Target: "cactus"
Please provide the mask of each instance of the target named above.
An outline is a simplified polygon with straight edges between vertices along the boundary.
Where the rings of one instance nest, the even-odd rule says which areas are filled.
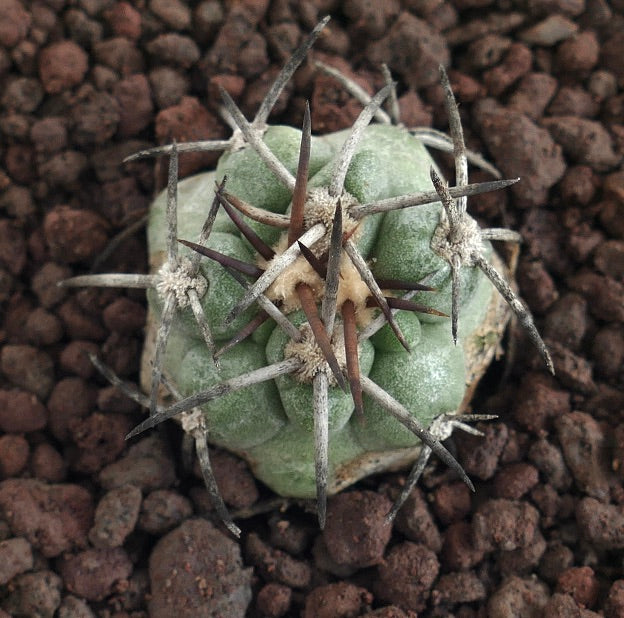
[[[456,427],[471,431],[465,417],[453,418],[465,408],[475,385],[492,359],[512,308],[552,369],[550,358],[530,316],[503,277],[505,269],[489,240],[519,241],[518,234],[504,229],[481,229],[466,211],[466,196],[507,186],[516,180],[468,185],[467,159],[480,159],[465,150],[459,117],[448,79],[441,68],[452,137],[408,130],[379,107],[394,90],[391,81],[372,98],[358,92],[365,108],[350,130],[312,137],[307,107],[302,130],[265,124],[273,104],[325,24],[323,20],[290,59],[251,123],[246,120],[227,93],[222,93],[226,111],[235,128],[229,141],[169,145],[134,155],[169,155],[169,186],[153,203],[147,225],[151,275],[85,276],[68,281],[69,285],[117,285],[148,288],[149,314],[142,377],[147,396],[128,386],[122,387],[150,410],[150,416],[128,435],[132,436],[175,416],[194,439],[207,486],[220,516],[233,533],[239,533],[222,501],[212,475],[206,439],[246,458],[256,476],[280,495],[317,499],[319,523],[324,526],[326,497],[372,472],[414,463],[407,485],[389,516],[395,515],[433,451],[470,483],[469,478],[440,442]],[[178,182],[178,154],[192,150],[224,150],[216,169]],[[457,187],[447,187],[420,138],[455,153]],[[96,360],[101,370],[118,384],[118,379]]]

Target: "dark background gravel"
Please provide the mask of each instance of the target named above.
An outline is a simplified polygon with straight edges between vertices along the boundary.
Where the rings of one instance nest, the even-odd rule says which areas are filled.
[[[272,616],[485,617],[624,616],[624,168],[624,3],[620,0],[309,0],[183,1],[179,0],[0,0],[0,608],[0,615],[29,616]],[[145,305],[141,293],[91,289],[67,292],[55,282],[88,270],[114,236],[141,218],[162,178],[162,162],[121,163],[126,155],[155,143],[224,137],[229,133],[216,114],[218,85],[225,87],[250,116],[281,65],[306,32],[327,12],[334,17],[311,54],[349,73],[371,92],[382,83],[378,63],[387,62],[398,81],[404,122],[446,128],[436,65],[446,63],[460,105],[469,146],[486,154],[508,176],[523,176],[510,192],[472,199],[470,210],[483,221],[520,230],[525,239],[517,271],[519,286],[552,350],[558,377],[549,377],[520,331],[511,329],[505,357],[489,373],[475,398],[475,410],[500,414],[500,420],[483,425],[484,438],[457,436],[454,447],[478,488],[474,495],[440,466],[433,466],[389,530],[381,519],[404,478],[397,474],[369,479],[330,501],[328,529],[320,535],[313,517],[297,506],[281,511],[237,459],[216,451],[214,466],[229,508],[258,514],[238,520],[244,531],[240,544],[220,533],[199,478],[181,466],[179,429],[173,424],[127,445],[123,437],[142,413],[96,374],[84,352],[96,352],[124,378],[137,379]],[[307,63],[283,94],[271,121],[300,125],[305,99],[311,102],[315,133],[350,125],[360,106]],[[98,269],[145,272],[144,234],[129,235]],[[191,154],[180,160],[183,176],[215,163],[211,155]]]

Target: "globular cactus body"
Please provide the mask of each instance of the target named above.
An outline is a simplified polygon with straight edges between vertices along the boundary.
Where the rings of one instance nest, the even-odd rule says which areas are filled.
[[[280,93],[326,23],[324,19],[294,53],[267,94],[254,120],[249,123],[224,91],[225,114],[235,131],[230,140],[167,145],[132,156],[170,155],[168,186],[151,207],[148,226],[150,275],[99,275],[76,277],[65,284],[146,288],[150,307],[141,379],[148,396],[124,384],[95,358],[102,373],[150,410],[150,417],[129,433],[129,437],[176,416],[195,444],[206,484],[218,514],[234,534],[240,533],[224,505],[211,470],[206,440],[244,456],[258,478],[283,496],[317,499],[320,526],[324,526],[326,497],[369,474],[414,463],[404,489],[389,515],[393,518],[433,452],[472,486],[463,470],[441,443],[454,428],[471,429],[452,417],[465,409],[473,390],[497,349],[512,308],[552,371],[552,362],[531,318],[503,276],[505,268],[488,241],[520,241],[516,233],[502,229],[481,229],[466,211],[466,196],[509,186],[518,179],[468,185],[467,159],[496,173],[481,157],[465,150],[457,107],[444,69],[440,69],[452,137],[429,131],[419,133],[428,144],[454,153],[457,187],[447,188],[422,142],[379,107],[395,88],[391,82],[371,99],[354,84],[345,84],[365,105],[352,129],[314,138],[307,107],[302,130],[265,123]],[[223,150],[216,170],[177,182],[178,152]],[[320,68],[345,81],[333,68]],[[375,115],[381,124],[369,124]]]

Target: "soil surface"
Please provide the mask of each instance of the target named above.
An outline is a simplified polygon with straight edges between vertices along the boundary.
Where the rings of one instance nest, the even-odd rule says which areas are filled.
[[[624,616],[624,102],[624,2],[620,0],[314,0],[201,0],[1,0],[0,17],[0,616],[128,616],[481,617]],[[319,18],[329,12],[333,19],[310,54],[353,75],[370,92],[384,84],[379,64],[386,61],[398,82],[404,123],[447,129],[436,67],[444,62],[460,104],[469,148],[482,152],[509,177],[523,177],[510,191],[471,199],[469,209],[484,223],[521,230],[524,240],[518,266],[519,288],[552,352],[557,376],[551,378],[519,328],[510,329],[504,357],[489,371],[474,400],[473,410],[498,414],[499,420],[482,425],[483,437],[456,436],[449,441],[477,487],[474,494],[435,461],[389,530],[382,517],[404,480],[400,473],[370,478],[329,501],[328,528],[321,534],[312,513],[279,500],[251,477],[244,464],[226,453],[214,451],[214,467],[225,499],[243,531],[240,543],[229,536],[212,512],[199,475],[182,465],[180,429],[173,423],[127,444],[123,437],[143,413],[96,373],[86,354],[93,351],[125,379],[137,381],[145,311],[144,295],[137,291],[61,289],[57,281],[90,271],[146,272],[146,248],[141,226],[101,258],[110,241],[141,218],[163,177],[163,161],[121,162],[125,156],[155,143],[225,137],[230,133],[217,115],[218,87],[225,86],[249,117],[286,58]],[[325,132],[349,126],[361,107],[307,62],[283,94],[270,121],[300,126],[305,99],[311,101],[313,132]],[[214,164],[215,156],[196,154],[181,157],[182,176]],[[477,170],[471,180],[487,179]]]

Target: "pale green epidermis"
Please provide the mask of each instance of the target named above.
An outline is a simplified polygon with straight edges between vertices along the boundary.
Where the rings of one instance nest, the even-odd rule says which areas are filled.
[[[459,325],[460,342],[453,346],[449,320],[399,311],[398,320],[413,351],[409,354],[400,346],[387,325],[360,348],[361,371],[402,403],[424,427],[440,414],[458,409],[465,392],[464,352],[461,343],[482,323],[492,291],[491,285],[476,269],[466,268],[462,270],[463,289]],[[283,496],[313,497],[315,493],[312,388],[289,376],[251,387],[204,405],[212,441],[245,455],[259,478]],[[430,241],[441,214],[440,204],[410,208],[365,219],[358,245],[378,277],[417,281],[436,270],[428,282],[439,291],[418,293],[416,301],[450,313],[450,277],[447,263],[430,250]],[[373,124],[366,131],[345,180],[345,189],[363,203],[432,189],[429,172],[432,161],[421,143],[401,128]],[[182,319],[174,324],[174,345],[169,345],[165,364],[185,396],[224,380],[282,359],[287,337],[269,321],[250,338],[223,355],[221,372],[217,372],[187,308]],[[201,174],[179,183],[178,210],[178,237],[196,241],[213,198],[214,183],[227,173],[227,190],[257,207],[283,213],[289,208],[290,196],[250,148],[222,156],[216,173]],[[336,387],[330,387],[330,472],[364,453],[415,445],[419,440],[366,396],[364,421],[354,418],[351,397]],[[249,320],[254,308],[236,320],[232,327],[224,327],[224,317],[242,296],[242,289],[217,264],[203,258],[200,268],[210,287],[202,302],[216,338],[221,344]],[[334,158],[348,132],[313,139],[309,187],[327,185],[332,173]],[[253,261],[251,249],[222,211],[207,245],[246,261]],[[266,142],[294,175],[297,165],[301,132],[291,128],[269,127],[265,137]],[[165,251],[164,194],[152,205],[148,235],[151,256]],[[276,232],[254,222],[254,226],[266,240],[275,240]],[[160,303],[151,297],[152,307],[158,312]],[[181,245],[180,255],[190,255]]]

